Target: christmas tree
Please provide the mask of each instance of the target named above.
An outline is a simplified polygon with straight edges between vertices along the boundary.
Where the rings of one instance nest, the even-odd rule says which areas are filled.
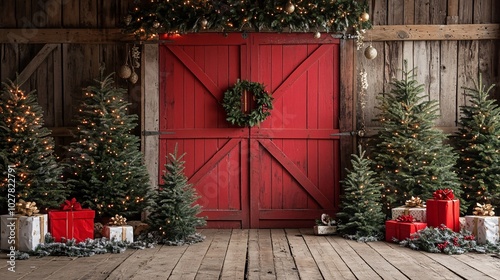
[[[4,84],[0,94],[0,167],[2,174],[2,179],[0,183],[0,213],[6,213],[8,204],[15,195],[16,201],[20,199],[36,202],[38,208],[44,211],[50,208],[55,208],[66,199],[67,191],[61,181],[62,168],[58,163],[54,154],[54,141],[48,129],[44,127],[43,113],[41,107],[37,104],[36,97],[33,92],[25,93],[17,82],[10,81]]]
[[[459,122],[460,126],[457,136],[456,146],[459,157],[457,164],[459,176],[461,180],[464,192],[463,197],[468,205],[468,213],[472,213],[472,209],[476,206],[476,203],[491,203],[497,207],[500,207],[500,108],[494,99],[491,99],[490,92],[495,85],[486,88],[480,77],[479,82],[473,89],[467,88],[466,98],[468,97],[469,105],[461,106],[461,117]]]
[[[69,172],[69,182],[76,198],[81,202],[82,206],[96,210],[99,217],[111,217],[117,214],[122,215],[128,218],[139,218],[140,213],[145,207],[145,197],[150,187],[148,174],[139,147],[140,138],[130,132],[136,127],[137,115],[128,114],[127,109],[128,104],[124,99],[125,89],[114,87],[113,73],[96,81],[97,85],[86,88],[82,104],[78,111],[78,123],[75,135],[78,141],[71,143],[68,149],[69,158],[67,165]]]
[[[339,233],[343,234],[358,240],[379,240],[383,235],[383,231],[385,215],[382,211],[381,196],[381,186],[375,182],[375,177],[376,173],[371,169],[372,161],[365,157],[365,152],[359,145],[359,155],[352,155],[351,163],[353,167],[352,171],[348,170],[348,174],[346,178],[342,183],[344,188],[344,192],[341,207],[341,211],[337,213],[337,218],[339,219],[338,228]]]
[[[447,188],[452,189],[457,197],[462,193],[457,175],[453,170],[457,157],[450,145],[444,143],[448,136],[441,131],[434,128],[434,122],[438,117],[437,113],[438,107],[437,102],[429,99],[428,95],[423,94],[424,88],[422,84],[418,84],[412,71],[408,71],[406,61],[402,79],[391,82],[392,90],[379,97],[380,103],[377,108],[381,111],[377,116],[382,126],[378,133],[378,143],[375,153],[376,170],[384,190],[383,194],[384,210],[388,214],[392,207],[404,205],[406,200],[417,196],[424,200],[431,198],[434,190]]]
[[[165,165],[166,171],[163,176],[163,183],[156,192],[154,192],[149,200],[149,212],[151,212],[148,218],[148,222],[151,230],[159,233],[164,240],[173,241],[185,240],[196,232],[196,227],[202,226],[206,225],[205,218],[196,217],[201,211],[201,206],[195,203],[198,198],[194,188],[188,182],[187,178],[184,173],[184,162],[182,159],[185,154],[177,157],[177,144],[174,152],[169,154],[168,161]]]

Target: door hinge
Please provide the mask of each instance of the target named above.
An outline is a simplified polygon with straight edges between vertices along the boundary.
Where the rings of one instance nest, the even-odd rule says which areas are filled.
[[[145,136],[161,135],[170,134],[175,134],[175,132],[167,131],[142,131],[142,135]]]
[[[363,130],[356,130],[358,131],[343,132],[339,133],[331,134],[331,136],[356,136],[363,137],[365,135],[365,131]]]

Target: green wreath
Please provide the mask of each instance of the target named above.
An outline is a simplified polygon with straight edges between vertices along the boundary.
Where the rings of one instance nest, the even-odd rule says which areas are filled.
[[[222,105],[225,110],[227,115],[226,120],[234,125],[235,124],[242,127],[245,126],[251,127],[257,125],[271,115],[270,110],[274,108],[272,103],[273,97],[264,89],[264,85],[256,82],[251,82],[244,80],[238,80],[233,87],[225,91]],[[243,93],[245,90],[253,94],[252,98],[255,105],[250,112],[245,113],[242,109],[242,103]]]

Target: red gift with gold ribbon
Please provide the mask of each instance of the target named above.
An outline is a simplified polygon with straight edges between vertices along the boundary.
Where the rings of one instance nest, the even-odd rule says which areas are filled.
[[[416,222],[415,218],[411,215],[401,215],[395,220],[390,220],[386,221],[386,229],[385,240],[392,243],[394,238],[400,241],[404,240],[409,237],[414,233],[418,232],[418,231],[427,227],[427,223],[423,222]]]
[[[69,239],[74,239],[78,242],[85,241],[87,238],[94,239],[94,223],[95,211],[90,209],[83,209],[79,203],[74,198],[71,200],[66,200],[61,206],[61,210],[49,210],[48,214],[49,216],[49,231],[57,242],[61,242],[62,238]]]
[[[429,227],[439,227],[443,225],[447,227],[456,232],[460,232],[460,205],[459,200],[455,198],[452,190],[448,189],[443,189],[439,190],[436,190],[433,195],[435,198],[426,200],[427,209],[426,213],[427,217],[427,223]]]

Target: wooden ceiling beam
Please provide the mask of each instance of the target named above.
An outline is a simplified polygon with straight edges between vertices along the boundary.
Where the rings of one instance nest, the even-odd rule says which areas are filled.
[[[427,41],[444,40],[448,41],[459,40],[493,40],[500,39],[500,24],[452,24],[450,25],[376,25],[371,29],[366,31],[364,36],[366,41]]]
[[[462,40],[495,40],[500,39],[500,24],[451,24],[449,25],[376,25],[365,33],[365,41],[405,41]],[[27,44],[52,44],[56,43],[95,44],[112,44],[122,42],[132,42],[137,41],[133,35],[129,34],[123,34],[120,29],[116,28],[108,29],[66,29],[61,28],[57,29],[0,29],[0,43]]]

